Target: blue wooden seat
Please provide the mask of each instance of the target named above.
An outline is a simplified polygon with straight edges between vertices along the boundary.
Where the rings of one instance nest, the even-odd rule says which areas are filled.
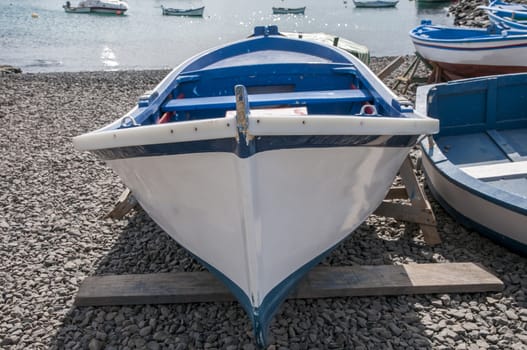
[[[292,106],[297,105],[350,102],[360,102],[371,101],[372,97],[367,91],[358,89],[347,89],[345,90],[338,90],[316,91],[275,93],[261,94],[253,94],[248,96],[249,104],[250,108],[282,105],[288,105]],[[235,95],[227,96],[197,97],[169,100],[162,108],[162,112],[190,111],[195,110],[218,109],[232,110],[235,109]]]

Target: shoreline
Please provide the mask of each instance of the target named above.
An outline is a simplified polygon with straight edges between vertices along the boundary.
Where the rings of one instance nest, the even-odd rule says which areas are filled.
[[[142,211],[134,211],[121,220],[103,219],[124,188],[115,174],[92,155],[74,150],[71,141],[72,137],[101,126],[120,117],[134,105],[141,94],[159,83],[169,70],[144,70],[140,71],[8,74],[0,76],[0,118],[6,127],[0,129],[0,144],[4,152],[0,160],[1,183],[0,252],[0,282],[3,287],[0,297],[0,348],[5,349],[145,349],[255,349],[251,325],[243,309],[235,302],[170,305],[140,305],[116,307],[74,307],[73,301],[82,280],[87,276],[99,275],[203,270],[202,266],[195,261]],[[379,349],[527,349],[527,259],[513,253],[455,222],[428,193],[443,243],[434,247],[425,245],[416,225],[372,215],[325,259],[323,264],[334,266],[461,262],[479,263],[503,281],[506,289],[498,293],[445,294],[291,300],[283,304],[270,327],[271,345],[268,349]],[[391,57],[375,58],[375,69],[381,69],[390,61]],[[389,83],[406,68],[411,56],[407,56],[404,64],[390,76]]]

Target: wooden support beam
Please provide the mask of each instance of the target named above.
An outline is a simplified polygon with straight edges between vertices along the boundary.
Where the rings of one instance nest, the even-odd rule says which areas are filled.
[[[137,206],[139,205],[137,201],[131,192],[127,187],[120,196],[116,203],[114,207],[106,216],[108,218],[119,219],[123,218],[126,214]]]
[[[384,200],[374,213],[376,215],[395,218],[395,219],[419,224],[424,237],[425,242],[430,245],[435,245],[442,242],[436,228],[436,220],[430,204],[415,175],[412,161],[409,155],[403,163],[399,171],[400,176],[404,186],[392,187]],[[411,204],[397,203],[389,201],[394,199],[403,199],[410,200]]]
[[[403,56],[399,56],[391,62],[376,75],[381,79],[383,79],[390,75],[391,73],[401,66],[401,65],[404,61],[405,60]]]
[[[502,291],[503,283],[496,277],[477,264],[469,263],[433,264],[385,265],[375,266],[343,266],[335,267],[319,266],[311,270],[289,297],[296,299],[359,296],[402,295],[406,294],[457,293]],[[124,305],[232,301],[234,298],[228,289],[208,272],[180,272],[134,275],[90,276],[83,281],[75,300],[77,306]]]

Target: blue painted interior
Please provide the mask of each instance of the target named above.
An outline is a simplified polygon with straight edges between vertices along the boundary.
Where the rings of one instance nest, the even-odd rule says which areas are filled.
[[[527,74],[512,74],[500,76],[473,79],[461,81],[455,81],[437,85],[430,90],[428,98],[428,115],[440,119],[440,128],[439,137],[453,135],[482,132],[493,129],[500,130],[512,130],[522,128],[527,128]]]
[[[354,56],[334,47],[310,41],[289,38],[279,35],[277,27],[255,27],[255,33],[252,37],[214,49],[205,52],[190,59],[174,70],[152,91],[147,93],[140,98],[137,109],[128,116],[136,122],[125,125],[113,124],[102,129],[107,130],[156,124],[166,111],[170,113],[164,122],[175,123],[182,121],[224,117],[226,112],[234,109],[234,85],[244,85],[247,90],[251,107],[263,108],[280,106],[289,107],[306,106],[309,115],[320,114],[357,115],[364,104],[374,104],[379,116],[404,117],[404,113],[410,113],[413,109],[405,107],[380,87],[376,78]],[[333,95],[327,94],[334,91]]]
[[[520,22],[512,20],[507,14],[500,13],[500,15],[497,14],[491,11],[487,11],[486,13],[489,18],[492,22],[497,24],[505,28],[511,28],[521,30],[527,30],[527,23],[525,22]]]
[[[427,141],[423,141],[423,156],[427,157],[433,165],[437,173],[462,190],[470,192],[490,202],[522,215],[527,215],[527,174],[523,174],[489,179],[474,179],[458,168],[466,166],[510,164],[512,162],[527,161],[527,74],[523,73],[461,80],[436,85],[429,90],[427,98],[427,115],[440,119],[440,132],[433,137],[437,147],[429,148]],[[499,242],[525,252],[526,247],[507,237],[507,232],[496,232],[466,218],[463,214],[452,209],[437,190],[432,188],[434,195],[446,209],[462,223],[483,233]]]

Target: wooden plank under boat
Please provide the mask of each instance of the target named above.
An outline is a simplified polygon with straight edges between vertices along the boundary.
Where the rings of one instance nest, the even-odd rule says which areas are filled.
[[[434,196],[443,207],[458,221],[467,227],[476,231],[517,252],[527,255],[527,107],[527,74],[523,73],[462,80],[417,88],[417,110],[440,120],[440,133],[421,142],[423,164],[428,186]]]
[[[496,26],[491,26],[485,29],[432,25],[430,21],[424,21],[421,25],[411,30],[410,35],[417,52],[425,59],[439,66],[445,73],[453,78],[472,77],[499,74],[527,72],[527,31],[509,29]]]
[[[184,247],[225,284],[239,301],[253,323],[257,344],[266,346],[268,326],[281,303],[302,277],[328,254],[375,210],[383,200],[408,153],[421,136],[438,131],[438,122],[414,111],[410,103],[396,96],[355,56],[330,45],[285,37],[279,33],[276,26],[257,27],[251,37],[200,53],[178,66],[153,90],[140,97],[137,106],[121,118],[102,128],[74,138],[76,149],[90,151],[102,159],[118,174],[142,207],[168,234]]]

